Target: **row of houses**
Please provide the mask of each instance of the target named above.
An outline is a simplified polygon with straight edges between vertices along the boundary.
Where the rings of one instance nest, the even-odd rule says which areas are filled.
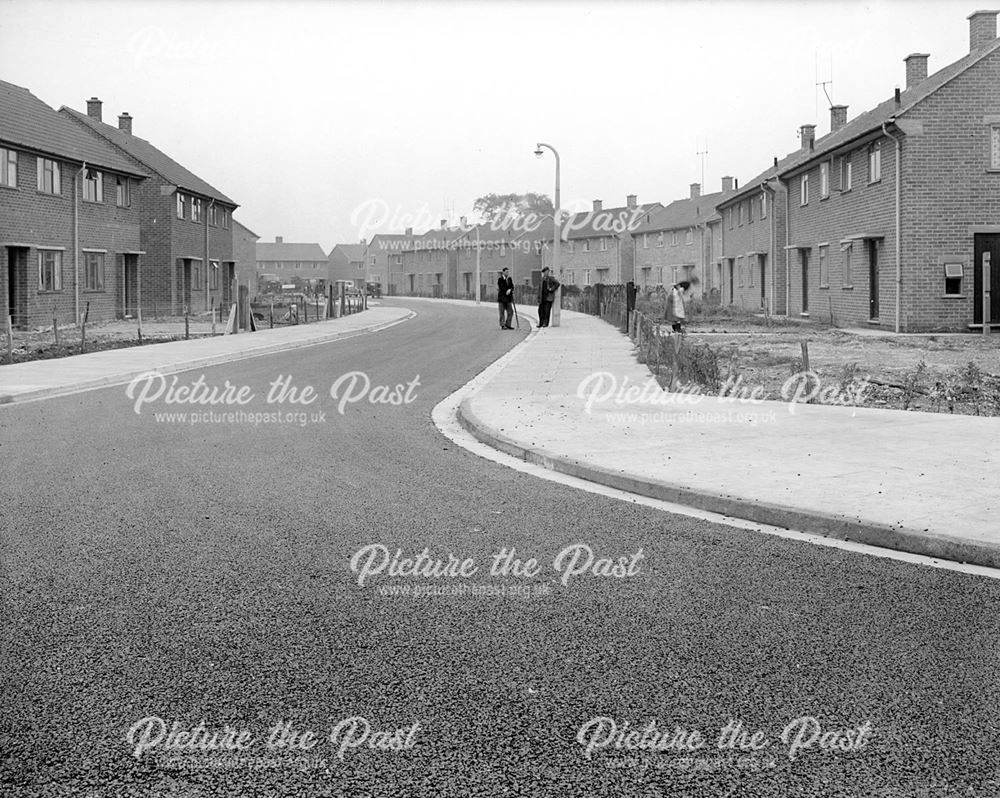
[[[982,329],[986,309],[990,323],[1000,325],[1000,264],[1000,229],[1000,51],[996,11],[977,11],[969,16],[969,52],[959,60],[929,75],[930,54],[913,52],[904,59],[905,84],[880,104],[850,119],[846,104],[830,107],[829,132],[817,138],[815,123],[801,125],[799,146],[741,185],[732,177],[724,177],[719,192],[704,194],[701,185],[692,183],[688,197],[668,203],[639,204],[632,194],[623,206],[607,209],[596,199],[592,209],[563,220],[558,268],[566,285],[634,282],[645,289],[698,277],[697,293],[722,304],[774,314],[907,331]],[[443,221],[440,230],[360,244],[354,264],[385,276],[391,293],[469,295],[470,268],[459,245],[469,242],[468,230],[449,230]],[[553,236],[541,227],[518,241],[537,255],[508,263],[518,283],[537,281],[537,270],[551,264]],[[485,286],[500,268],[493,256],[511,257],[510,237],[488,244]]]
[[[257,236],[232,217],[239,204],[132,131],[133,117],[122,112],[116,127],[103,121],[101,100],[88,99],[86,113],[63,106],[57,112],[26,89],[0,80],[0,285],[12,324],[17,330],[78,321],[85,312],[92,322],[135,316],[140,311],[173,314],[206,310],[232,301],[237,268],[252,272]]]

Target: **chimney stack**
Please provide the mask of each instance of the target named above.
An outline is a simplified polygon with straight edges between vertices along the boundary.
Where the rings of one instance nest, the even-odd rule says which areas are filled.
[[[593,202],[593,213],[597,213],[602,211],[602,200],[596,198]]]
[[[774,155],[773,160],[773,167],[776,168],[778,167],[778,157]]]
[[[440,229],[444,231],[447,227],[447,219],[441,219],[440,224]]]
[[[91,118],[99,122],[102,122],[102,101],[95,97],[91,97],[87,102],[87,115]]]
[[[903,60],[906,66],[906,89],[909,89],[926,79],[928,75],[928,64],[929,54],[912,53]]]
[[[283,237],[281,236],[275,236],[275,243],[280,244],[284,243],[283,242]]]
[[[997,36],[997,11],[985,10],[974,11],[967,19],[970,21],[970,53],[992,42]]]
[[[463,229],[466,227],[467,217],[465,216],[461,216],[460,219],[460,224]]]
[[[128,135],[132,135],[132,118],[127,111],[119,115],[118,122],[119,130]]]
[[[897,109],[901,106],[901,92],[898,86],[896,86],[894,94],[894,102]]]
[[[729,192],[733,190],[733,176],[723,176],[721,180],[722,180],[722,192]]]
[[[800,127],[801,145],[802,150],[811,150],[814,148],[815,138],[815,124],[805,124]]]
[[[701,191],[701,187],[700,183],[691,183],[690,186],[690,198],[694,199],[700,197]]]
[[[637,197],[634,193],[630,195],[627,195],[627,206],[629,209],[633,209],[637,207]]]
[[[847,110],[848,106],[844,105],[835,105],[830,107],[831,119],[830,128],[831,132],[837,131],[846,124],[847,116]]]
[[[405,235],[408,236],[412,236],[413,232],[413,228],[412,227],[409,227],[405,228]]]

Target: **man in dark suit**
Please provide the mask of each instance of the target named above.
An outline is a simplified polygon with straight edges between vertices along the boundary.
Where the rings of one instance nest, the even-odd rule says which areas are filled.
[[[509,271],[506,267],[502,269],[498,282],[497,300],[498,298],[500,329],[505,330],[513,329],[510,323],[513,317],[513,292],[514,284],[513,280],[509,275]]]
[[[542,268],[541,282],[539,288],[538,306],[539,328],[549,326],[551,309],[555,297],[555,293],[560,285],[559,281],[550,275],[551,271],[549,267]]]

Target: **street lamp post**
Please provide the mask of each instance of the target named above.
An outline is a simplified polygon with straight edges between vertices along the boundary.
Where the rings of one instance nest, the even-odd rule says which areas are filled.
[[[554,221],[554,232],[552,270],[557,276],[561,286],[557,290],[551,311],[550,326],[560,327],[561,292],[562,274],[559,263],[560,243],[560,157],[555,148],[548,144],[537,143],[535,153],[536,157],[542,157],[544,148],[549,150],[554,154],[556,163],[555,174]]]

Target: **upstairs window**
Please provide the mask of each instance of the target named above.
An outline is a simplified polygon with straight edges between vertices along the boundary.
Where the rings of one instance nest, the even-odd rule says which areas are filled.
[[[657,235],[656,247],[662,247],[664,244],[664,232],[660,231]]]
[[[747,202],[747,212],[748,216],[747,218],[748,224],[753,224],[754,220],[754,199],[751,197]]]
[[[125,177],[116,177],[116,202],[118,207],[130,207],[131,203],[131,187],[129,179]]]
[[[825,162],[820,165],[820,194],[821,198],[825,198],[829,196],[830,192],[830,166],[829,162]]]
[[[686,244],[690,244],[689,245],[693,243],[693,231],[689,228],[686,232]]]
[[[869,149],[868,155],[869,157],[869,183],[879,182],[881,178],[881,147],[880,142],[875,142]]]
[[[178,219],[185,219],[185,198],[183,194],[177,191],[176,198],[176,215]]]
[[[767,217],[767,193],[762,191],[760,198],[760,211],[759,218],[763,219]]]
[[[203,204],[201,199],[197,198],[192,198],[191,211],[191,220],[194,222],[202,222],[202,212]]]
[[[13,150],[0,148],[0,185],[15,188],[17,187],[17,152]]]
[[[738,208],[738,225],[743,227],[744,221],[744,203],[740,201]]]
[[[584,239],[583,242],[583,251],[585,252],[589,252],[590,250],[590,239]]]
[[[600,240],[600,250],[602,251],[606,251],[607,249],[607,241],[606,237],[601,237]]]
[[[1000,124],[993,124],[990,131],[991,153],[990,168],[994,170],[1000,170]]]
[[[37,167],[38,190],[45,193],[55,194],[57,195],[61,194],[61,172],[59,162],[48,159],[37,158]]]
[[[676,246],[678,242],[677,232],[675,231],[671,231],[671,244],[672,246]]]
[[[846,192],[852,190],[853,173],[851,155],[847,154],[841,161],[841,191]]]
[[[103,173],[96,170],[87,169],[84,174],[83,189],[84,200],[92,202],[103,202]]]
[[[809,200],[809,178],[808,174],[801,175],[800,184],[800,205],[804,206],[808,204]]]

